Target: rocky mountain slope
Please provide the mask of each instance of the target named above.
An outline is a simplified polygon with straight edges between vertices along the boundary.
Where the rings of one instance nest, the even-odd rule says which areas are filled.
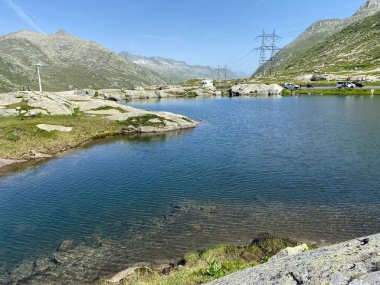
[[[37,89],[37,82],[35,78],[35,63],[41,63],[47,67],[43,68],[42,75],[44,89],[48,91],[66,90],[72,88],[85,88],[89,87],[96,88],[113,88],[132,87],[138,85],[145,85],[165,83],[165,79],[157,73],[149,69],[142,67],[122,58],[118,55],[94,42],[89,42],[62,31],[49,35],[28,31],[23,31],[3,36],[0,36],[0,91],[19,90],[24,86],[31,85],[33,89]]]
[[[362,52],[368,48],[372,49],[373,42],[372,37],[376,37],[378,27],[374,22],[370,23],[369,21],[363,22],[367,18],[377,14],[380,10],[380,0],[368,0],[352,17],[345,19],[331,19],[319,21],[313,24],[304,32],[291,43],[282,49],[272,60],[273,72],[280,74],[300,74],[306,72],[326,72],[337,71],[344,64],[341,64],[331,69],[329,68],[337,59],[342,62],[341,57],[345,58],[346,64],[343,66],[349,68],[365,60],[366,54]],[[254,75],[261,75],[271,73],[271,68],[270,64],[265,64],[256,71]],[[353,47],[351,44],[354,40],[356,44],[360,44],[360,48],[351,51],[339,42],[335,42],[339,39]],[[306,61],[308,66],[300,65],[300,61],[303,65]],[[376,21],[374,17],[371,21]],[[326,55],[329,54],[328,61]],[[327,66],[326,67],[326,63],[331,63]],[[344,48],[344,51],[338,47]],[[310,64],[309,60],[313,61]]]
[[[367,17],[360,21],[356,21],[339,32],[333,35],[324,42],[314,46],[301,56],[292,60],[292,66],[288,66],[286,72],[289,74],[310,73],[317,73],[330,72],[334,73],[345,72],[352,74],[357,73],[365,73],[369,71],[374,71],[380,67],[380,48],[379,44],[380,38],[380,13]]]
[[[131,54],[127,52],[123,52],[119,54],[124,58],[142,67],[151,69],[159,73],[167,79],[171,83],[177,83],[192,79],[203,78],[212,78],[217,79],[217,68],[206,66],[190,65],[182,61],[176,61],[176,60],[159,57],[147,57],[136,55]],[[241,77],[240,75],[236,74],[229,70],[227,70],[227,79],[232,79]],[[220,78],[224,80],[224,70],[220,70]]]

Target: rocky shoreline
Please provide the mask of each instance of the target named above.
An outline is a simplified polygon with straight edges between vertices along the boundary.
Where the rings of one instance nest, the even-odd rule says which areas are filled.
[[[8,168],[13,165],[43,159],[47,159],[83,145],[96,139],[119,135],[144,134],[156,134],[192,128],[196,127],[199,123],[184,116],[167,112],[152,112],[134,108],[108,100],[100,99],[92,96],[87,92],[70,91],[66,92],[47,92],[43,93],[28,91],[0,94],[0,120],[4,121],[0,128],[0,140],[2,147],[0,151],[0,169]]]
[[[146,88],[138,87],[133,90],[107,89],[94,90],[90,89],[55,92],[43,92],[23,91],[0,94],[0,119],[8,120],[12,119],[16,120],[11,128],[0,128],[0,141],[3,147],[7,147],[11,152],[2,151],[0,147],[0,169],[4,170],[16,165],[32,161],[48,159],[66,152],[71,149],[76,148],[96,139],[119,135],[142,134],[154,134],[174,131],[196,127],[199,123],[184,116],[167,112],[152,112],[141,110],[124,105],[123,102],[134,100],[189,97],[238,96],[269,97],[281,96],[283,88],[275,84],[270,85],[264,84],[236,84],[231,88],[216,88],[211,80],[196,81],[181,85],[153,86]],[[16,151],[17,145],[28,144],[27,140],[34,140],[38,130],[40,136],[51,137],[56,136],[58,140],[65,135],[55,135],[59,133],[65,133],[69,135],[80,137],[75,133],[79,128],[64,118],[80,116],[88,121],[93,116],[94,124],[104,124],[97,119],[101,118],[113,122],[112,126],[98,130],[94,129],[92,133],[74,141],[66,136],[60,147],[55,144],[43,147],[46,141],[40,140],[29,147],[23,147]],[[31,132],[33,135],[27,135],[17,126],[33,120],[37,122],[24,132]],[[53,117],[58,117],[61,116],[61,120],[47,120]],[[91,121],[86,123],[91,126]],[[35,118],[47,118],[39,120]]]
[[[15,164],[27,162],[27,160],[22,160],[6,159],[1,159],[0,157],[0,169],[5,167],[10,166]]]
[[[219,256],[220,262],[216,260],[213,266],[213,274],[209,274],[210,262],[206,260],[205,269],[198,268],[188,256],[175,263],[165,264],[138,264],[121,271],[99,283],[103,285],[110,284],[143,284],[154,285],[162,283],[169,284],[177,278],[179,284],[234,285],[275,285],[279,284],[290,285],[297,285],[301,284],[310,285],[324,284],[339,285],[375,285],[380,284],[380,234],[376,234],[325,247],[315,249],[304,244],[299,244],[281,239],[270,237],[264,237],[254,240],[250,246],[242,246],[224,245],[205,250],[197,254],[198,258],[204,256]],[[273,256],[270,254],[257,265],[240,271],[236,268],[229,272],[222,259],[231,260],[230,253],[237,250],[240,256],[246,256],[255,246],[259,249],[271,248]],[[189,273],[194,274],[206,275],[194,283],[194,280],[182,281],[189,277]],[[208,283],[200,280],[217,279]],[[217,280],[218,275],[228,275]],[[222,256],[216,253],[221,250]]]

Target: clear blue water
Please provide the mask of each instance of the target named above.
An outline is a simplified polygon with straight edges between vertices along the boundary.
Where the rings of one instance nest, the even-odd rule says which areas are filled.
[[[234,98],[152,101],[143,101],[132,104],[140,108],[170,111],[186,115],[202,122],[196,129],[154,137],[120,138],[104,140],[60,158],[10,174],[0,176],[0,284],[9,282],[9,273],[18,265],[11,276],[22,276],[16,271],[35,272],[27,266],[42,257],[49,257],[64,240],[73,240],[76,246],[71,253],[78,252],[76,269],[69,262],[47,272],[39,273],[20,284],[48,284],[65,276],[75,284],[85,283],[136,262],[179,257],[185,252],[215,243],[248,241],[263,231],[300,240],[329,243],[380,232],[380,97],[298,97],[275,99]]]

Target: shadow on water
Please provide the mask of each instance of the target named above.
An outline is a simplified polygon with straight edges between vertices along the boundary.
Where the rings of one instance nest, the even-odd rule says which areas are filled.
[[[68,150],[51,158],[37,159],[9,165],[4,167],[0,168],[0,178],[40,167],[50,162],[58,159],[64,156],[66,156],[86,150],[98,146],[102,146],[118,143],[135,144],[133,143],[151,144],[159,142],[167,141],[174,137],[177,137],[183,135],[192,131],[191,129],[184,129],[186,130],[172,131],[173,132],[159,133],[135,134],[124,135],[126,136],[120,135],[111,137],[95,139],[88,142],[79,147]]]

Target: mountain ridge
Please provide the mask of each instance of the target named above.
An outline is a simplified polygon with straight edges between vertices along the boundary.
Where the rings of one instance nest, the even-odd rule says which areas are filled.
[[[335,34],[354,23],[360,21],[377,13],[380,12],[380,0],[368,0],[357,10],[355,14],[348,18],[342,19],[327,19],[319,20],[313,23],[293,41],[278,52],[273,58],[270,63],[265,64],[257,69],[252,76],[263,75],[273,72],[280,73],[286,73],[289,69],[293,67],[295,61],[296,61],[314,47],[323,43]]]
[[[46,66],[42,71],[43,84],[48,91],[57,91],[75,88],[130,88],[141,85],[166,84],[165,78],[156,72],[142,67],[121,57],[114,52],[93,41],[87,41],[61,30],[51,35],[25,30],[17,32],[0,36],[0,90],[5,91],[17,90],[29,84],[35,87],[36,83],[33,79],[36,63],[41,63]]]
[[[132,54],[125,51],[120,53],[121,56],[143,67],[146,67],[158,72],[167,78],[171,83],[178,82],[186,81],[191,79],[208,78],[217,78],[217,69],[209,66],[193,65],[188,64],[184,61],[175,60],[158,56],[154,56],[150,57]],[[227,79],[239,78],[239,75],[227,69]],[[220,78],[224,78],[224,70],[220,72]]]

